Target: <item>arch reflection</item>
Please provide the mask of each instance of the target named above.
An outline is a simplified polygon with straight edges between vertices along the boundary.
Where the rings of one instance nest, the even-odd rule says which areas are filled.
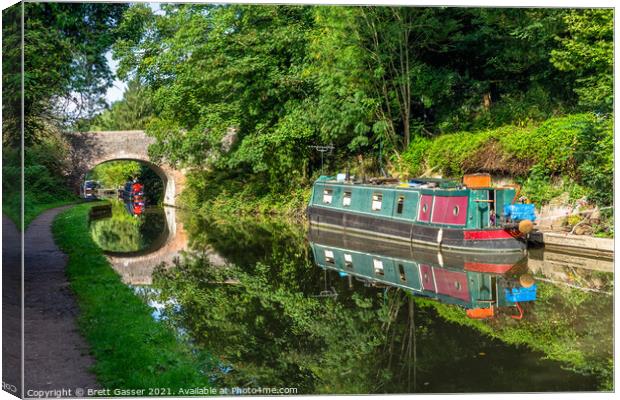
[[[90,220],[92,238],[104,251],[113,268],[119,273],[124,283],[132,285],[151,285],[153,270],[161,263],[172,265],[175,258],[179,257],[181,252],[187,248],[188,239],[182,224],[177,219],[177,210],[173,207],[159,207],[147,208],[140,218],[134,218],[121,202],[112,202],[110,206],[93,207]]]

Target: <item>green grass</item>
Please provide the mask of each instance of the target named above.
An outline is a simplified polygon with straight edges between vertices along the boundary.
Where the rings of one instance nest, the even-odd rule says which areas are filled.
[[[73,198],[59,199],[54,201],[42,203],[32,201],[27,204],[24,215],[24,223],[26,229],[32,221],[40,214],[49,209],[65,205],[77,203],[80,200],[77,197]],[[19,231],[22,231],[20,212],[21,208],[21,196],[7,196],[3,201],[2,208],[2,212],[13,221]]]
[[[129,287],[122,283],[120,277],[112,268],[101,250],[90,237],[88,223],[88,214],[91,207],[101,202],[78,205],[62,213],[54,220],[52,229],[56,242],[68,256],[67,273],[71,288],[76,295],[80,311],[78,323],[81,332],[88,342],[96,360],[93,370],[100,384],[106,388],[115,389],[170,388],[173,396],[178,388],[203,387],[210,386],[208,377],[201,373],[205,365],[185,342],[178,340],[175,331],[164,323],[155,321],[151,316],[152,310]]]

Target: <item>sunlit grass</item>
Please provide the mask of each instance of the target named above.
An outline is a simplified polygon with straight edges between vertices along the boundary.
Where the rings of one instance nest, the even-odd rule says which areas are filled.
[[[65,205],[76,203],[80,201],[77,197],[67,197],[69,198],[59,199],[43,202],[27,198],[24,211],[24,225],[26,229],[34,219],[42,213],[47,210]],[[2,211],[15,225],[19,231],[22,231],[21,220],[21,197],[18,193],[3,197]]]
[[[88,223],[88,213],[93,204],[80,204],[60,214],[53,223],[53,233],[58,244],[69,257],[67,271],[71,287],[77,298],[80,310],[78,322],[80,330],[85,337],[96,360],[93,370],[100,384],[105,388],[139,389],[146,388],[171,388],[173,396],[179,388],[210,386],[208,377],[200,372],[205,370],[187,345],[177,340],[176,334],[171,327],[156,321],[151,316],[152,310],[127,286],[121,282],[119,275],[112,269],[102,251],[90,237]]]

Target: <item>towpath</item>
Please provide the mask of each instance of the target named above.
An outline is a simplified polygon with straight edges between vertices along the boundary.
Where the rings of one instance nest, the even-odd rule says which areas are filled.
[[[71,396],[75,396],[75,388],[85,389],[98,387],[94,374],[90,370],[95,361],[89,354],[88,345],[78,331],[76,320],[79,311],[65,272],[67,257],[56,245],[52,237],[51,225],[54,218],[69,206],[49,210],[38,216],[28,227],[25,234],[25,249],[24,258],[25,264],[24,279],[25,299],[24,344],[25,396],[30,397],[27,390],[71,390]]]

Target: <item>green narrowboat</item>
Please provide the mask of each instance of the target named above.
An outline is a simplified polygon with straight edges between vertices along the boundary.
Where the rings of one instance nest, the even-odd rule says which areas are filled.
[[[490,179],[480,180],[464,179],[464,183],[433,179],[417,179],[412,181],[379,184],[354,182],[343,178],[321,176],[314,184],[308,211],[309,222],[313,225],[364,235],[372,235],[387,239],[464,251],[503,252],[524,251],[527,243],[526,236],[533,228],[534,208],[533,204],[515,204],[516,191],[514,187],[492,187]]]
[[[527,258],[518,253],[501,254],[483,253],[444,252],[422,246],[410,246],[399,244],[388,244],[357,236],[350,236],[318,229],[312,227],[309,236],[315,264],[321,268],[335,270],[343,277],[347,276],[362,281],[367,285],[382,287],[398,287],[418,296],[433,298],[444,303],[457,305],[467,310],[467,315],[472,318],[491,318],[500,310],[504,310],[519,320],[524,314],[520,303],[534,301],[536,297],[536,285],[528,271]]]

